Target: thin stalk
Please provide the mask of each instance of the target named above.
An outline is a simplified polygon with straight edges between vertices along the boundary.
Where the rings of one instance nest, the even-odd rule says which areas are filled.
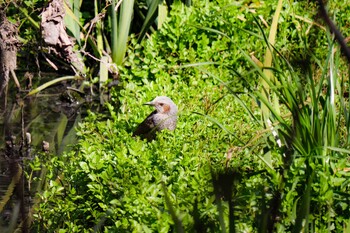
[[[117,13],[115,7],[116,7],[115,2],[115,0],[112,0],[111,5],[111,26],[112,32],[111,36],[112,54],[112,59],[115,63],[116,61],[118,56],[117,55],[118,37],[118,28]]]
[[[26,8],[20,7],[17,6],[19,10],[23,13],[32,25],[33,26],[37,29],[39,30],[40,28],[40,26],[38,22],[37,22],[31,17],[30,16],[28,13]]]
[[[76,80],[81,78],[77,76],[66,76],[64,77],[58,78],[45,83],[42,85],[29,92],[25,97],[33,95],[43,90],[48,87],[53,85],[59,82],[67,80],[71,80],[75,79]]]
[[[101,20],[98,20],[96,23],[96,33],[97,49],[99,53],[99,57],[103,56],[102,55],[103,49],[103,42],[102,29]],[[97,0],[94,0],[95,16],[96,17],[98,16],[99,12],[99,8]]]

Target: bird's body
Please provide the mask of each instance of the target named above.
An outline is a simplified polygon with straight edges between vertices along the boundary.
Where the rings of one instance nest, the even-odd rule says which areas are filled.
[[[159,96],[152,101],[145,104],[151,105],[156,108],[136,129],[133,134],[133,136],[139,136],[148,140],[152,140],[156,137],[156,132],[165,129],[171,130],[175,130],[177,122],[177,115],[178,109],[174,102],[169,98],[165,96]]]

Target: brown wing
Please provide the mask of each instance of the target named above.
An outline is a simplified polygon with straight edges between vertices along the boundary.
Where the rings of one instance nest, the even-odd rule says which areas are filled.
[[[141,138],[145,138],[148,140],[153,140],[155,137],[156,132],[155,127],[154,121],[153,120],[153,116],[158,112],[155,110],[141,123],[140,124],[133,133],[133,136],[140,136]]]

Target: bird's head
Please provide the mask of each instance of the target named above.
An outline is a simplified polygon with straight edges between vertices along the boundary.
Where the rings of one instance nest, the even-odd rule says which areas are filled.
[[[171,115],[176,115],[178,111],[178,109],[174,102],[168,97],[164,96],[159,96],[150,102],[144,103],[147,105],[151,105],[155,107],[158,113],[166,114],[170,116]]]

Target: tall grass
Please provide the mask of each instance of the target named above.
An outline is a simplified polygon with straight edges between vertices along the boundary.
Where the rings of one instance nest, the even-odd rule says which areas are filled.
[[[117,65],[121,65],[126,51],[127,46],[127,42],[129,34],[129,31],[132,19],[132,14],[134,6],[134,0],[124,1],[120,4],[119,20],[117,17],[117,7],[114,0],[112,0],[112,6],[111,10],[112,20],[112,33],[111,37],[112,43],[112,59]]]
[[[316,232],[322,229],[326,232],[331,232],[334,226],[338,224],[337,229],[347,228],[342,221],[337,218],[337,212],[343,216],[345,212],[338,207],[348,203],[350,196],[347,192],[346,185],[340,185],[336,180],[346,181],[348,178],[346,161],[350,153],[349,146],[349,102],[344,94],[348,85],[349,75],[342,59],[340,50],[335,43],[331,34],[327,31],[328,39],[328,50],[323,60],[306,60],[304,70],[295,69],[283,55],[274,47],[274,43],[278,25],[273,23],[270,29],[270,36],[266,36],[257,20],[267,48],[263,65],[259,64],[245,51],[237,47],[245,59],[252,65],[252,72],[261,80],[261,89],[252,87],[253,92],[248,93],[253,101],[257,101],[260,108],[261,118],[252,117],[253,121],[263,126],[266,140],[258,154],[251,150],[266,166],[266,171],[263,176],[270,185],[269,191],[263,191],[265,196],[260,199],[261,212],[256,217],[256,225],[260,232]],[[249,108],[241,98],[216,76],[207,72],[206,73],[222,83],[253,117]],[[280,8],[278,6],[273,22],[277,22]],[[220,31],[218,34],[229,37]],[[250,147],[249,143],[242,148]],[[235,221],[230,219],[230,225]],[[211,29],[205,29],[214,32],[216,31]]]
[[[313,231],[317,216],[321,215],[326,216],[329,226],[337,220],[330,213],[335,211],[335,206],[330,203],[336,202],[333,193],[339,191],[336,184],[332,183],[332,177],[336,176],[337,168],[333,167],[339,160],[346,159],[350,151],[346,149],[348,145],[349,128],[345,119],[349,119],[347,101],[343,96],[346,75],[340,72],[342,64],[339,50],[335,51],[335,46],[329,34],[329,49],[324,61],[315,68],[311,65],[312,61],[304,61],[310,64],[304,72],[296,71],[276,48],[271,54],[273,66],[260,69],[247,54],[245,56],[249,61],[267,86],[263,91],[257,91],[250,95],[267,107],[261,109],[262,118],[267,115],[275,135],[280,138],[270,137],[273,141],[281,140],[281,147],[275,146],[279,143],[266,143],[265,147],[266,154],[278,150],[280,158],[274,158],[275,161],[282,160],[282,167],[273,166],[273,170],[269,169],[269,178],[275,186],[272,194],[273,198],[267,203],[268,208],[263,215],[268,216],[261,229],[266,229],[271,232],[282,227],[281,221],[289,214],[282,211],[282,204],[288,202],[294,212],[293,225],[289,228],[293,232],[306,232]],[[298,187],[296,197],[290,200],[292,190],[285,189],[293,184]],[[271,103],[269,95],[275,95],[279,101],[276,109],[276,103]],[[271,80],[270,75],[265,75],[264,69],[269,69],[275,78]],[[346,201],[349,195],[343,194],[338,197],[342,201]],[[316,71],[320,71],[321,75],[316,75]],[[267,47],[271,46],[267,40]],[[321,205],[322,207],[317,207],[313,205]]]
[[[271,67],[272,65],[272,46],[274,46],[276,38],[278,23],[279,18],[282,7],[283,0],[279,0],[277,6],[273,19],[270,29],[267,46],[266,45],[266,50],[264,60],[264,64],[263,62],[264,67]],[[262,94],[268,99],[270,99],[269,87],[268,83],[263,80],[262,85]],[[269,112],[265,105],[262,105],[261,107],[263,118],[265,124],[268,124],[267,120],[269,117]],[[273,81],[274,77],[272,71],[269,69],[264,69],[263,72],[268,80]],[[275,109],[278,110],[279,108],[278,102],[278,98],[274,95],[273,98]]]

